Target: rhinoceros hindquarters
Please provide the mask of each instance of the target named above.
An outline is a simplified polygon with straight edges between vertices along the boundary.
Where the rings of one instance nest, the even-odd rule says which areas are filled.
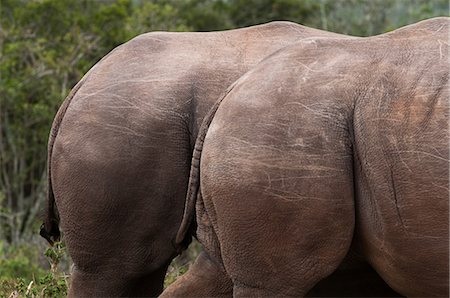
[[[352,156],[350,137],[347,128],[347,119],[352,110],[343,103],[333,103],[329,97],[315,97],[305,88],[308,83],[285,85],[291,83],[286,77],[293,69],[287,70],[283,64],[271,64],[269,59],[239,81],[222,102],[207,132],[201,158],[201,184],[202,204],[196,205],[205,209],[196,212],[206,213],[217,238],[220,255],[214,256],[221,260],[234,285],[234,294],[243,296],[256,295],[277,295],[302,296],[320,280],[335,270],[347,252],[352,240],[354,222]],[[313,83],[319,86],[326,81],[326,71],[324,76]],[[203,244],[208,236],[201,234],[199,238]],[[198,221],[199,226],[204,222]]]

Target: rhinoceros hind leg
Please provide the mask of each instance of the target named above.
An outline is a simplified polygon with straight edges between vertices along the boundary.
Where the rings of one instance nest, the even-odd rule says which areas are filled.
[[[135,297],[156,297],[162,292],[164,279],[167,268],[167,265],[146,276],[131,276],[120,272],[120,268],[113,272],[107,273],[109,272],[88,273],[75,269],[71,277],[71,282],[69,290],[68,297],[114,297],[118,296]]]
[[[232,297],[233,286],[230,279],[219,265],[215,262],[203,251],[198,257],[187,273],[178,279],[163,292],[160,297]]]

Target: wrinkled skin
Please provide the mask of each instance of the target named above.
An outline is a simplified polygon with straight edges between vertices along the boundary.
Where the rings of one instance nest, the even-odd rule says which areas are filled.
[[[217,283],[208,286],[226,285],[234,296],[303,296],[318,282],[335,270],[347,253],[353,240],[353,249],[363,256],[393,289],[405,296],[448,296],[449,230],[448,216],[449,142],[449,72],[448,41],[450,18],[436,18],[399,29],[391,33],[365,39],[320,39],[299,42],[266,59],[238,80],[216,104],[201,127],[194,154],[186,215],[196,203],[197,237],[206,249],[201,262],[188,271],[185,277],[168,288],[162,295],[177,296],[181,293],[207,293],[208,285],[196,281],[205,264],[216,269]],[[201,186],[198,197],[195,185]]]
[[[174,241],[182,219],[188,182],[192,150],[203,117],[219,96],[234,81],[268,55],[295,41],[320,37],[341,37],[336,34],[308,28],[288,22],[276,22],[244,29],[207,33],[169,33],[159,32],[144,34],[117,48],[98,63],[78,84],[63,104],[55,118],[49,142],[49,194],[48,215],[41,234],[52,241],[59,237],[54,199],[58,209],[67,247],[75,265],[68,296],[154,296],[161,292],[166,268],[175,255],[189,242],[189,235],[180,242]]]

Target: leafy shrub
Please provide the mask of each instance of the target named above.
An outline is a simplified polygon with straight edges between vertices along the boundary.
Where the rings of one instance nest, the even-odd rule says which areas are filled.
[[[0,249],[1,253],[0,262],[0,297],[63,297],[67,295],[68,281],[67,282],[68,275],[58,269],[58,264],[63,260],[67,259],[65,247],[63,243],[56,243],[53,247],[46,249],[43,255],[47,258],[48,264],[40,264],[40,255],[38,250],[35,245],[30,244],[12,245],[8,246],[0,241]]]
[[[32,279],[34,274],[41,274],[45,272],[43,269],[38,267],[38,254],[35,247],[33,247],[24,244],[15,246],[10,246],[6,245],[3,241],[0,241],[0,279],[10,279],[18,277],[21,277],[28,280]]]
[[[190,245],[188,249],[179,256],[172,261],[167,271],[164,283],[164,288],[167,288],[171,284],[176,281],[176,279],[188,271],[190,265],[194,262],[198,255],[202,251],[201,245],[198,241],[194,240]]]

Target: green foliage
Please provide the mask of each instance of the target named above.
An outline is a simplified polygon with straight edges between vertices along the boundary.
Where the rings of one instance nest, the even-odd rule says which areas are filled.
[[[9,297],[13,292],[16,297],[63,297],[67,295],[67,275],[58,269],[58,265],[62,260],[67,261],[67,255],[63,243],[56,243],[54,247],[46,249],[45,253],[40,255],[35,245],[25,244],[10,246],[0,241],[0,249],[1,253],[0,264],[0,297]],[[50,266],[50,270],[40,262],[40,257],[45,256]]]
[[[320,11],[318,1],[312,0],[296,1],[298,0],[248,0],[229,0],[231,18],[237,26],[247,26],[267,22],[273,20],[286,20],[304,24],[313,25],[314,28],[319,26],[318,20]]]
[[[0,241],[0,277],[1,279],[5,278],[9,279],[13,278],[20,277],[30,280],[32,279],[34,273],[44,273],[37,265],[38,255],[34,247],[29,246],[24,244],[16,246],[10,246],[6,244],[2,241]]]
[[[436,16],[449,16],[449,2],[446,0],[435,0],[433,1],[423,0],[339,0],[335,1],[321,0],[323,14],[322,19],[323,19],[321,28],[332,31],[347,34],[359,36],[367,36],[374,35],[393,30],[399,27]]]
[[[58,269],[58,265],[65,256],[66,258],[66,253],[65,244],[62,242],[57,242],[51,247],[47,248],[44,254],[48,259],[51,266],[51,271],[52,273],[56,273]]]
[[[180,16],[193,31],[209,31],[229,29],[237,26],[233,22],[230,15],[230,4],[228,1],[212,0],[189,0],[185,1],[178,1],[179,5],[178,4]]]
[[[169,268],[164,281],[164,288],[166,288],[171,284],[176,281],[176,279],[186,273],[190,265],[186,264],[182,266],[172,266]]]
[[[174,259],[171,263],[168,269],[164,282],[164,288],[166,288],[171,284],[176,281],[177,278],[186,273],[190,266],[194,261],[202,249],[200,243],[195,240],[189,245],[191,246],[179,256]]]
[[[63,297],[67,296],[68,284],[65,278],[60,276],[56,276],[51,273],[47,273],[36,279],[29,281],[22,278],[18,278],[14,280],[0,280],[0,295],[3,297],[24,297],[28,298],[41,297]]]
[[[63,297],[67,296],[68,285],[66,280],[60,276],[51,273],[47,273],[47,274],[39,279],[39,283],[42,287],[41,292],[46,297]],[[35,288],[36,292],[38,291],[38,288]]]
[[[147,2],[143,2],[139,7],[135,9],[129,22],[130,32],[132,32],[132,37],[144,32],[153,31],[188,31],[192,30],[192,27],[188,25],[182,17],[180,17],[181,12],[181,8],[174,5],[167,1],[151,1]]]
[[[7,296],[32,298],[37,297],[63,297],[67,296],[67,281],[63,278],[57,277],[50,273],[47,273],[39,278],[38,280],[33,280],[29,282],[22,278],[17,279],[14,281],[5,281],[0,284],[0,294],[9,294]]]

